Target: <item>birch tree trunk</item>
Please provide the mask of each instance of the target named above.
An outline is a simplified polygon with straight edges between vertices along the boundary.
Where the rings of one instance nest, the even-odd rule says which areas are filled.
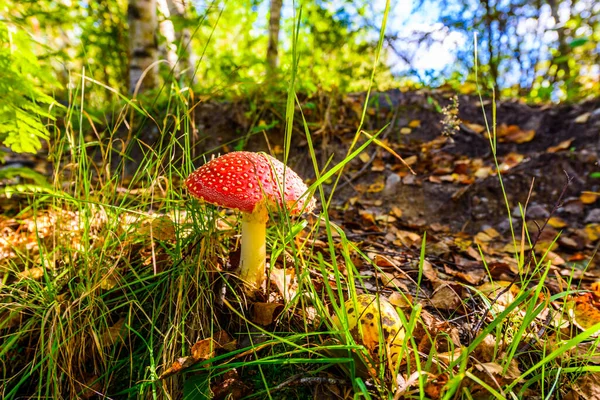
[[[280,28],[281,12],[283,0],[270,0],[270,7],[269,30],[269,38],[267,54],[267,66],[268,70],[267,73],[268,77],[272,77],[277,67],[278,61],[278,47]]]
[[[165,19],[159,23],[159,28],[161,33],[165,39],[166,42],[164,46],[160,46],[159,51],[161,58],[166,59],[175,76],[179,76],[179,69],[177,51],[175,27],[171,19],[171,13],[166,0],[157,0],[158,8]]]
[[[173,18],[183,21],[186,17],[186,12],[188,5],[184,0],[158,0],[159,8],[166,19],[161,24],[161,32],[168,42],[164,54],[174,72],[176,78],[180,77],[182,73],[186,74],[191,83],[195,83],[196,56],[191,45],[191,34],[189,28],[176,29]]]
[[[128,12],[129,32],[129,48],[130,52],[129,71],[129,87],[130,93],[133,93],[139,84],[139,92],[158,87],[158,66],[156,62],[158,58],[158,52],[156,36],[157,25],[156,0],[129,0]]]

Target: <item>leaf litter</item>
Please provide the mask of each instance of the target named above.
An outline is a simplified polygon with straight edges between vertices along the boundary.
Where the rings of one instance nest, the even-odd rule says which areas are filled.
[[[506,385],[521,385],[520,376],[527,368],[523,349],[511,354],[510,346],[519,324],[527,323],[522,337],[524,346],[546,348],[549,353],[563,342],[600,322],[599,275],[593,255],[600,243],[600,215],[596,216],[598,194],[589,186],[570,194],[551,216],[553,187],[541,181],[541,189],[525,217],[530,236],[539,236],[535,246],[525,238],[518,237],[516,245],[508,233],[503,209],[491,202],[499,193],[493,190],[496,171],[488,156],[456,151],[459,139],[445,137],[425,138],[421,133],[427,118],[413,118],[397,130],[401,141],[386,140],[374,155],[362,152],[347,174],[353,177],[352,194],[329,210],[331,220],[341,227],[356,250],[367,256],[352,254],[352,260],[362,278],[358,286],[358,293],[379,293],[408,318],[417,305],[420,309],[412,334],[424,363],[434,353],[434,363],[449,366],[470,346],[482,317],[487,325],[510,307],[524,290],[533,288],[542,272],[534,271],[523,287],[515,283],[524,271],[514,256],[526,252],[537,260],[543,259],[548,267],[547,289],[540,292],[532,304],[543,309],[534,319],[527,318],[528,309],[517,306],[508,314],[515,330],[491,331],[473,349],[465,368],[469,378],[463,383],[475,397],[488,393],[485,385],[501,392]],[[87,219],[94,221],[89,244],[81,242],[82,216],[75,211],[56,210],[21,214],[17,218],[0,215],[0,268],[3,288],[16,282],[41,281],[47,276],[55,276],[65,262],[74,262],[58,249],[49,257],[41,257],[41,251],[52,246],[52,241],[66,241],[80,252],[91,246],[103,246],[107,232],[120,232],[125,239],[101,267],[105,276],[95,290],[110,291],[120,285],[125,268],[137,258],[156,275],[172,267],[165,249],[187,233],[178,231],[177,225],[188,217],[176,215],[121,215],[117,226],[108,226],[107,212],[98,206]],[[531,129],[508,121],[498,126],[498,140],[507,149],[499,157],[499,170],[505,177],[528,178],[524,172],[544,168],[544,156],[559,156],[580,142],[577,137],[557,138],[554,143],[540,142],[542,127]],[[299,278],[279,260],[273,260],[269,300],[254,303],[250,320],[259,326],[272,326],[298,312],[286,306],[298,295]],[[402,362],[384,376],[398,399],[424,390],[430,398],[441,398],[451,377],[445,372],[412,371],[416,355],[408,351]],[[207,367],[216,354],[239,349],[240,343],[223,330],[194,343],[190,354],[166,364],[159,378],[166,379],[204,362]],[[598,388],[591,374],[584,374],[570,382],[564,398],[594,398]],[[250,390],[234,369],[217,382],[212,391],[238,397]],[[109,347],[123,345],[123,319],[115,319],[100,335],[100,342]],[[28,318],[28,314],[3,306],[2,329],[15,329]],[[313,240],[313,256],[318,253],[328,260],[327,237],[321,226]],[[462,122],[462,130],[486,141],[487,130],[480,122]],[[473,224],[466,224],[464,216],[457,217],[455,202],[468,198]],[[230,214],[217,217],[218,236],[231,238]],[[436,202],[435,189],[447,194],[440,196],[448,206],[445,213],[430,212],[426,204]],[[335,277],[311,271],[316,287],[335,286]],[[581,357],[595,353],[594,342],[585,342],[570,350]],[[225,270],[236,262],[218,257],[212,262],[216,270]],[[523,216],[512,212],[516,232],[521,232]],[[338,258],[341,273],[348,277],[346,260]],[[308,324],[322,323],[313,309]],[[425,197],[410,199],[415,190],[423,190]],[[420,249],[425,237],[425,260],[420,260]],[[381,376],[367,369],[369,379],[378,380]],[[587,124],[588,118],[576,117],[575,124]],[[385,149],[403,155],[402,163]],[[356,175],[365,164],[369,165],[364,175]],[[417,175],[408,172],[405,164],[411,165]],[[338,247],[342,241],[338,235],[333,235]],[[478,210],[491,219],[478,217]],[[597,364],[600,360],[592,358],[587,362]],[[237,357],[251,356],[248,351]],[[405,196],[410,201],[396,201]],[[563,293],[552,301],[551,296]]]

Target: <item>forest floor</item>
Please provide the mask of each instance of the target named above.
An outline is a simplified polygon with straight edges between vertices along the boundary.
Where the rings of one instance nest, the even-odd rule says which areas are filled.
[[[517,294],[505,287],[519,287],[524,281],[533,288],[538,282],[536,265],[550,263],[544,285],[551,296],[569,288],[591,290],[571,298],[571,325],[582,331],[600,322],[600,265],[595,255],[600,244],[600,100],[573,105],[531,106],[516,102],[496,102],[463,95],[455,101],[448,93],[391,91],[372,95],[362,129],[372,135],[380,131],[378,140],[349,162],[339,183],[324,182],[325,194],[333,193],[329,217],[373,264],[356,257],[353,261],[362,278],[360,291],[384,293],[396,307],[407,307],[407,298],[399,299],[390,295],[400,289],[422,305],[430,317],[426,331],[445,331],[457,345],[473,342],[480,319],[486,320],[485,306],[473,300],[475,287],[505,308]],[[196,108],[197,155],[207,151],[223,153],[241,147],[269,152],[281,159],[284,139],[272,122],[285,119],[272,105],[249,117],[247,104],[209,102]],[[302,101],[320,166],[343,159],[356,136],[365,95],[352,95],[342,99],[318,98]],[[30,211],[25,215],[18,214],[24,206],[12,197],[1,195],[0,204],[0,273],[11,259],[27,254],[38,239],[33,239],[37,217]],[[298,119],[295,123],[289,162],[300,176],[315,180],[304,131]],[[52,167],[41,158],[10,154],[3,169],[26,166],[50,176]],[[588,378],[581,378],[563,390],[562,395],[589,397],[596,388]],[[494,106],[496,110],[497,166],[486,126],[492,125]],[[0,329],[16,329],[27,316],[10,314],[10,321]],[[43,279],[43,271],[29,267],[18,279]],[[549,314],[531,330],[541,332],[559,318]],[[213,392],[232,393],[231,380],[226,379],[212,388]],[[0,188],[26,182],[28,178],[11,176],[0,183]],[[327,237],[315,237],[314,248],[326,248]],[[419,260],[425,236],[425,260],[419,268]],[[12,272],[3,274],[5,283],[15,282]],[[414,385],[407,376],[404,382],[396,381],[398,387]],[[326,383],[328,394],[340,392]],[[239,384],[240,393],[248,390],[245,384]],[[359,135],[358,144],[367,140],[367,136]],[[487,373],[496,379],[499,372]],[[528,342],[518,352],[527,351]],[[415,279],[422,272],[423,281]],[[501,170],[501,181],[495,172]]]

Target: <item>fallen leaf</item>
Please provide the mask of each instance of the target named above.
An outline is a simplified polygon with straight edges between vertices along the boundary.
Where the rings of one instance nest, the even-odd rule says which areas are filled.
[[[450,284],[444,283],[435,290],[430,300],[432,306],[439,310],[447,310],[452,311],[457,309],[462,303],[462,299],[456,291]]]
[[[594,325],[600,322],[600,311],[595,303],[592,293],[584,293],[584,294],[573,297],[571,301],[567,302],[566,307],[572,320],[573,324],[583,331],[588,329]],[[591,337],[598,337],[599,331],[592,334]]]
[[[191,355],[178,358],[175,362],[160,375],[158,379],[164,379],[180,372],[203,360],[207,360],[214,358],[216,350],[223,348],[219,341],[231,343],[231,338],[225,331],[219,331],[215,334],[215,338],[212,337],[200,340],[193,345],[191,351]]]
[[[549,251],[546,256],[546,259],[551,261],[551,264],[555,266],[560,266],[565,264],[565,260],[559,255],[553,251]]]
[[[419,128],[421,126],[421,122],[422,121],[414,119],[416,120],[411,120],[408,125],[408,127],[413,128]]]
[[[223,399],[236,400],[243,398],[248,393],[250,389],[239,376],[239,375],[235,369],[227,371],[223,376],[223,380],[219,380],[210,387],[212,394],[211,398],[217,400]]]
[[[591,116],[591,112],[585,112],[587,113],[582,114],[575,118],[574,122],[580,124],[588,123],[587,122]]]
[[[507,306],[511,304],[520,293],[520,289],[518,285],[514,284],[511,287],[511,282],[507,281],[499,281],[487,282],[477,288],[491,299],[496,299],[494,306],[495,311],[502,311]],[[510,286],[509,290],[505,289]]]
[[[497,137],[500,142],[511,142],[519,144],[525,143],[531,141],[535,136],[535,130],[531,130],[523,131],[519,126],[515,125],[508,125],[502,122],[497,128]]]
[[[502,162],[499,166],[499,170],[502,172],[506,172],[520,163],[524,160],[524,155],[512,152],[507,154],[507,155],[503,157]]]
[[[422,240],[421,236],[413,232],[401,230],[396,232],[397,241],[394,241],[394,244],[401,244],[407,247],[416,246],[420,246]]]
[[[568,149],[571,145],[572,141],[573,143],[574,137],[570,139],[566,140],[559,143],[558,145],[549,147],[547,150],[548,153],[555,153],[559,151]]]
[[[384,255],[376,254],[373,261],[378,267],[395,267],[397,264],[392,260]]]
[[[600,224],[594,223],[585,226],[584,231],[586,234],[588,239],[592,242],[593,242],[597,241],[600,237]]]
[[[482,133],[486,131],[486,127],[485,126],[474,123],[463,123],[464,126],[468,129],[478,134]]]
[[[192,357],[197,361],[210,359],[214,357],[216,348],[220,347],[218,343],[212,338],[208,338],[199,341],[195,343],[192,347],[191,351],[192,353]]]
[[[110,347],[114,345],[118,342],[124,342],[124,334],[125,332],[123,328],[125,324],[125,318],[122,318],[113,325],[107,328],[101,335],[99,339],[100,345],[103,347]]]
[[[558,217],[550,217],[548,221],[548,225],[558,229],[563,228],[567,226],[567,224],[562,218]]]
[[[381,181],[371,184],[367,189],[367,192],[370,193],[378,193],[382,191],[385,187],[385,182]]]
[[[276,268],[272,268],[270,274],[270,279],[276,286],[279,292],[282,296],[286,302],[296,296],[296,290],[298,285],[296,275],[295,269],[293,268],[284,269]]]
[[[403,213],[401,209],[397,206],[392,206],[390,213],[396,217],[401,218]]]
[[[419,388],[423,382],[428,382],[432,379],[426,379],[428,378],[432,378],[435,376],[429,372],[421,371],[414,372],[406,379],[400,375],[398,375],[397,380],[397,387],[394,398],[401,398],[407,391],[413,387]],[[425,379],[422,377],[425,376]]]
[[[577,400],[600,399],[600,385],[597,383],[600,382],[600,373],[596,372],[592,372],[588,373],[585,373],[577,378],[575,381],[569,384],[571,391],[566,393],[562,398],[564,400]],[[587,353],[584,357],[588,357]]]
[[[404,127],[400,129],[400,133],[404,135],[406,135],[411,134],[412,130],[412,129],[408,127]]]
[[[415,154],[404,159],[405,163],[410,166],[410,165],[414,165],[418,160],[418,158]]]
[[[371,157],[367,152],[361,152],[358,156],[360,160],[364,163],[366,163],[370,161]]]
[[[30,279],[37,280],[41,279],[44,275],[44,269],[40,267],[32,267],[34,268],[29,268],[19,273],[18,275],[20,279]]]
[[[408,309],[413,307],[413,298],[411,294],[407,291],[400,293],[395,291],[391,293],[388,300],[393,306],[398,307],[404,309]]]
[[[257,302],[253,304],[252,311],[252,321],[258,325],[267,326],[273,323],[274,321],[279,315],[284,308],[283,304],[274,303]]]
[[[584,191],[579,197],[582,203],[587,204],[592,204],[596,202],[598,198],[598,193],[592,192]]]
[[[173,222],[170,217],[166,216],[159,216],[161,217],[154,218],[149,221],[144,221],[141,226],[138,230],[138,234],[151,236],[154,239],[162,241],[175,240],[176,236],[175,227]]]

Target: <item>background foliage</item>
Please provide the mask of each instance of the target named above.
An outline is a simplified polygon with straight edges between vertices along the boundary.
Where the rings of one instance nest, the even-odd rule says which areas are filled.
[[[403,11],[392,8],[380,67],[375,78],[376,90],[448,85],[457,91],[469,93],[474,90],[473,36],[478,33],[480,73],[500,96],[524,99],[529,102],[576,101],[594,96],[599,91],[600,59],[600,5],[592,0],[561,1],[483,0],[447,0],[441,2],[414,1],[410,15],[399,15]],[[192,35],[191,49],[198,55],[193,89],[196,93],[228,98],[256,92],[266,85],[283,90],[287,85],[286,74],[292,67],[292,32],[298,28],[298,89],[310,96],[319,91],[342,93],[365,91],[370,78],[383,11],[376,6],[348,0],[338,3],[308,1],[295,4],[284,2],[279,49],[279,78],[268,75],[266,60],[269,3],[261,0],[198,1],[187,3],[186,17],[168,16],[177,30],[188,29]],[[82,73],[103,84],[87,83],[84,92],[86,107],[92,110],[107,109],[117,98],[117,94],[127,95],[129,62],[128,35],[128,0],[70,2],[66,0],[6,0],[0,10],[0,19],[16,29],[11,45],[4,27],[1,83],[3,93],[11,92],[3,106],[3,119],[11,121],[2,127],[3,143],[18,151],[39,149],[38,139],[46,136],[36,117],[45,116],[51,99],[42,95],[56,96],[58,102],[67,103]],[[442,68],[430,69],[418,64],[423,57],[435,57],[440,45],[455,60]],[[173,83],[171,67],[161,62],[160,73],[166,83]],[[177,83],[181,88],[190,85],[189,76],[182,75]],[[30,110],[34,120],[26,120],[17,110]],[[17,124],[26,124],[23,137],[16,137]],[[166,38],[157,29],[156,40],[164,48]],[[403,22],[415,19],[431,21],[415,26]],[[159,23],[168,18],[158,10]],[[298,27],[294,26],[293,15],[300,16]]]

